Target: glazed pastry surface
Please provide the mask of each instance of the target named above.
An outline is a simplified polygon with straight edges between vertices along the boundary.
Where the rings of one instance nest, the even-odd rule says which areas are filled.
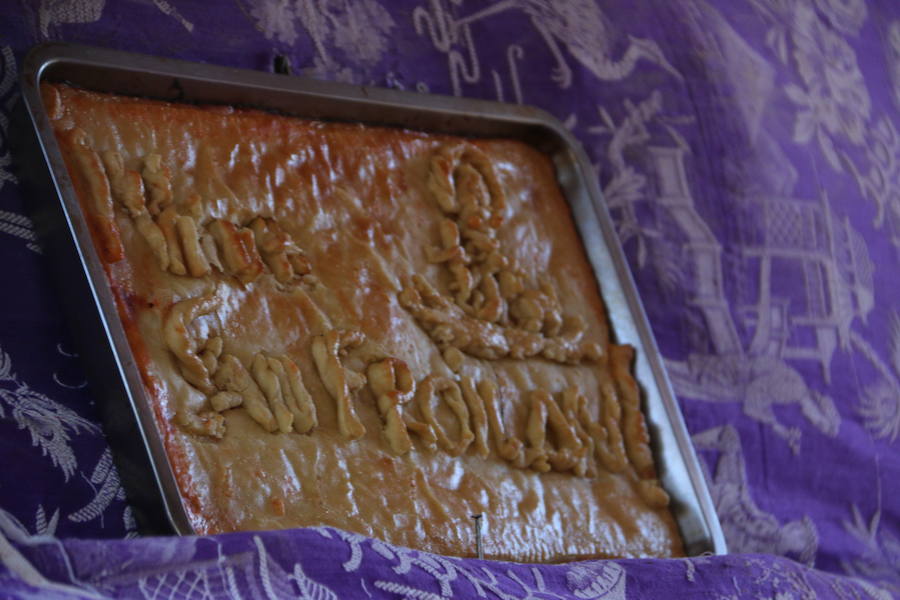
[[[656,478],[636,384],[631,377],[632,348],[614,345],[598,289],[549,158],[520,141],[469,139],[354,124],[318,122],[241,109],[175,104],[94,93],[60,85],[44,86],[45,102],[138,363],[188,515],[200,534],[245,530],[327,525],[430,552],[471,557],[475,550],[473,514],[485,514],[484,546],[486,557],[528,561],[557,561],[606,556],[677,556],[684,552],[665,495]]]

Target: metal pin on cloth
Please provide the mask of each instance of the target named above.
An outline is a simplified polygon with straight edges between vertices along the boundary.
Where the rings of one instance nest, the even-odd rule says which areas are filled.
[[[483,515],[481,514],[471,515],[475,522],[476,555],[478,559],[484,559],[483,547],[482,538],[482,521]]]

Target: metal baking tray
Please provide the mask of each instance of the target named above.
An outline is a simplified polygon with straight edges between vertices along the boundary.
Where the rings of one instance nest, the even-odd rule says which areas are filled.
[[[551,156],[600,287],[617,341],[637,347],[636,376],[643,390],[644,407],[661,482],[672,497],[672,510],[689,555],[727,552],[722,531],[681,414],[590,163],[577,141],[558,120],[538,108],[334,83],[174,60],[69,44],[53,43],[33,48],[22,69],[22,96],[17,135],[23,177],[32,185],[31,211],[77,342],[94,395],[99,397],[106,432],[124,485],[143,533],[192,533],[139,372],[116,309],[113,297],[58,147],[38,89],[42,80],[62,81],[93,90],[173,101],[249,106],[308,118],[358,122],[474,137],[519,138]]]

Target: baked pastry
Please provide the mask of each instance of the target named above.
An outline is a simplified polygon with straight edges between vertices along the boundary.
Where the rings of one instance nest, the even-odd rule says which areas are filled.
[[[473,555],[475,548],[473,514],[485,515],[485,556],[526,561],[554,561],[604,556],[673,556],[683,549],[653,464],[637,386],[631,374],[632,348],[612,344],[604,307],[549,158],[524,143],[511,140],[478,140],[354,124],[318,122],[241,109],[169,103],[89,92],[59,84],[43,87],[46,107],[110,283],[190,519],[197,533],[319,525],[333,526],[411,547],[450,555]]]

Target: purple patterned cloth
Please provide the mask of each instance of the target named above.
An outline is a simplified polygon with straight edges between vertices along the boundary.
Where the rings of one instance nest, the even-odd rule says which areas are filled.
[[[44,0],[20,3],[0,0],[0,278],[0,556],[0,598],[261,598],[638,598],[671,597],[796,599],[900,597],[900,227],[900,4],[890,0],[534,0],[240,0],[215,6],[196,0]],[[22,59],[31,46],[44,40],[62,40],[268,71],[276,54],[287,55],[300,75],[392,87],[535,104],[558,116],[580,140],[594,163],[702,463],[732,555],[674,560],[619,560],[536,566],[454,559],[411,551],[329,528],[197,538],[135,538],[135,526],[68,334],[33,230],[7,137]]]

